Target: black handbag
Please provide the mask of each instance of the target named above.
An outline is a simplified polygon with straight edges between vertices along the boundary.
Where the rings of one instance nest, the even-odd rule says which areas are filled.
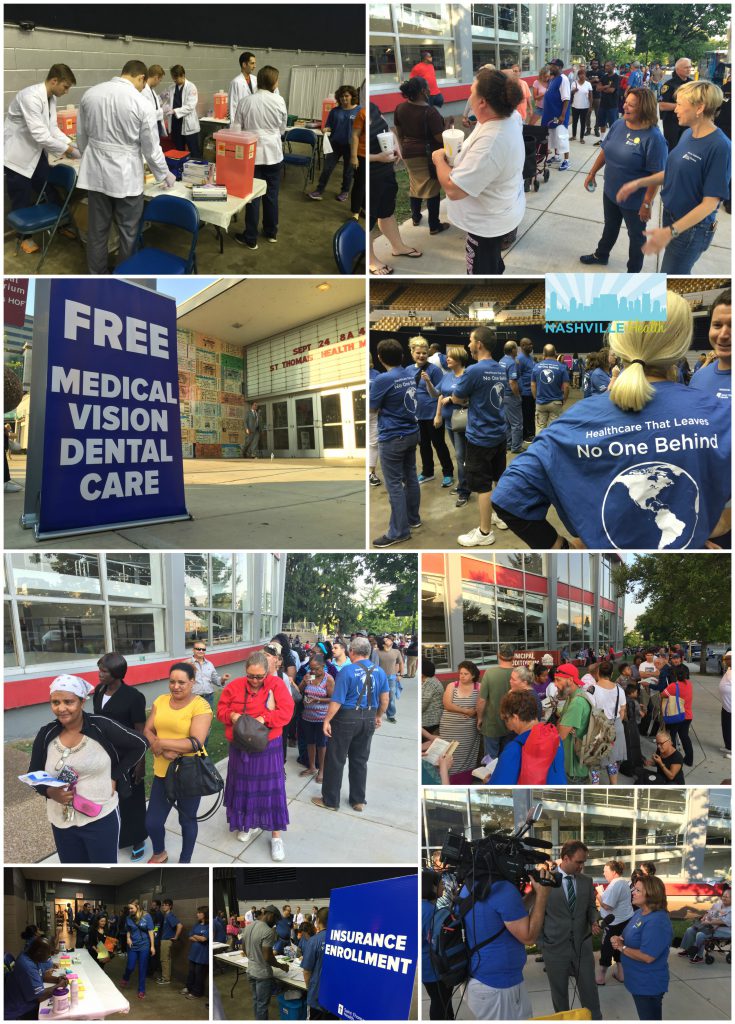
[[[190,738],[195,751],[194,755],[181,756],[172,761],[168,767],[164,782],[167,801],[181,813],[180,801],[183,799],[198,798],[220,794],[215,804],[203,815],[194,817],[194,821],[206,821],[219,810],[224,798],[224,781],[205,749],[196,739]]]
[[[268,744],[269,730],[267,726],[243,712],[233,726],[233,745],[238,749],[251,754],[264,751]]]

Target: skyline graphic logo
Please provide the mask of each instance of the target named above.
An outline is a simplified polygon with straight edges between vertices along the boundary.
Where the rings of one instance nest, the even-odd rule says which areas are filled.
[[[656,273],[618,274],[552,273],[545,277],[545,318],[547,322],[577,323],[581,321],[608,324],[632,322],[666,321],[666,275]]]

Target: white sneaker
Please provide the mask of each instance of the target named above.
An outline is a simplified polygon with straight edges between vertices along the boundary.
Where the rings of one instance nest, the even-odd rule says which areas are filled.
[[[271,856],[273,861],[283,861],[285,858],[285,851],[282,839],[278,838],[271,838]]]
[[[495,540],[494,534],[491,530],[486,536],[480,531],[479,526],[465,534],[459,535],[457,539],[458,543],[464,547],[487,546],[492,545]]]
[[[245,831],[238,831],[237,836],[238,841],[245,843],[249,842],[252,839],[256,838],[262,831],[261,829],[252,829]]]
[[[10,480],[4,483],[4,491],[7,493],[12,493],[21,491],[23,488],[23,486],[12,480]]]
[[[508,530],[508,525],[503,521],[492,511],[491,520],[492,525],[502,530]]]

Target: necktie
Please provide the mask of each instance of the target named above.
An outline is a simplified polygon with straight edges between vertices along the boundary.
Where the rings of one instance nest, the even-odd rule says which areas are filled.
[[[570,875],[565,876],[566,896],[571,914],[573,917],[576,904],[576,898],[573,879]]]

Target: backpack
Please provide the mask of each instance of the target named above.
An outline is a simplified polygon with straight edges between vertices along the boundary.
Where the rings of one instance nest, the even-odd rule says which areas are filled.
[[[591,707],[590,717],[587,729],[583,737],[575,737],[574,743],[577,760],[584,766],[596,768],[607,762],[615,744],[616,736],[614,720],[608,719],[603,709],[594,707],[589,700]],[[616,703],[615,717],[617,717],[619,694]],[[588,692],[593,695],[595,688],[591,688]]]
[[[499,937],[506,930],[505,926],[493,935],[472,947],[468,946],[463,922],[475,902],[475,896],[471,893],[452,908],[437,908],[431,922],[428,936],[430,961],[440,982],[452,989],[464,983],[469,978],[471,961],[475,953]]]

